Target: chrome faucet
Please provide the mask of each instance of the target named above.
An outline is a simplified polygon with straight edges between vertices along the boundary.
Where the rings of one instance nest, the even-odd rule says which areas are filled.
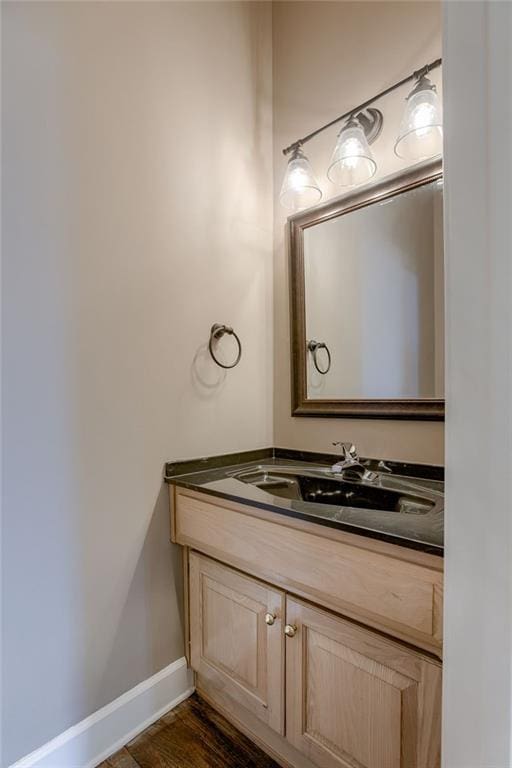
[[[360,465],[359,459],[355,445],[349,442],[333,442],[332,445],[340,447],[342,454],[341,459],[331,467],[331,471],[335,473],[341,473],[345,468],[352,467],[355,465]]]
[[[333,446],[340,446],[342,453],[341,460],[331,466],[331,473],[339,474],[347,470],[354,472],[362,479],[371,482],[376,480],[379,475],[366,469],[361,462],[354,443],[348,442],[333,442]]]

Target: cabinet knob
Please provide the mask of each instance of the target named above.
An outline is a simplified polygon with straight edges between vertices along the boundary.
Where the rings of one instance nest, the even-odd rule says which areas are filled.
[[[270,613],[266,613],[264,619],[265,617],[265,623],[269,626],[270,626],[274,625],[276,618],[275,614]]]
[[[287,637],[292,638],[294,637],[297,631],[297,627],[294,625],[287,624],[284,629],[284,632]]]

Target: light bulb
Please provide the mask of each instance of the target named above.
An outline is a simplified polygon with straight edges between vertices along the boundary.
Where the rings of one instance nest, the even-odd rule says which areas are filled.
[[[411,161],[416,161],[442,154],[442,122],[440,105],[435,87],[427,77],[423,75],[407,98],[407,104],[401,124],[399,134],[395,146],[395,152],[399,157]]]
[[[422,102],[416,106],[411,115],[411,122],[414,130],[415,130],[418,137],[424,137],[430,129],[432,122],[435,117],[435,110],[433,106],[425,102]]]
[[[357,168],[357,164],[362,153],[362,144],[358,139],[354,138],[350,138],[345,141],[344,149],[347,156],[344,159],[345,166],[348,168],[353,169]]]
[[[308,175],[302,168],[296,167],[291,170],[289,177],[289,186],[290,190],[296,193],[302,193],[304,189],[308,186]]]
[[[322,198],[322,193],[308,160],[300,146],[297,146],[293,151],[287,166],[280,194],[280,201],[283,206],[289,210],[294,211],[298,211],[316,204]]]
[[[363,129],[360,123],[356,118],[352,117],[340,131],[327,173],[329,180],[340,186],[356,186],[369,180],[376,173],[376,166]]]

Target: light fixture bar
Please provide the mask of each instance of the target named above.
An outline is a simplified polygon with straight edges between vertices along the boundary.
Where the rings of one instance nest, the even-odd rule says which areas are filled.
[[[288,154],[309,141],[325,130],[347,118],[365,109],[379,99],[385,96],[404,85],[427,74],[434,69],[438,68],[442,63],[442,59],[439,58],[396,83],[354,108],[293,143],[282,150],[284,155]]]

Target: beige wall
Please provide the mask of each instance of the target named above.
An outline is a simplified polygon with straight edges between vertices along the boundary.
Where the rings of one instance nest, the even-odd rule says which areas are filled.
[[[302,135],[306,134],[441,54],[441,7],[437,2],[278,2],[273,4],[273,56],[274,186],[278,193],[286,162],[280,150]],[[276,193],[274,201],[274,296],[275,318],[274,341],[274,440],[277,445],[307,449],[328,450],[333,440],[353,440],[362,454],[430,462],[443,462],[443,427],[442,423],[363,420],[292,418],[290,412],[289,330],[287,270],[285,235],[286,213],[279,204]],[[393,153],[394,139],[397,133],[407,89],[383,99],[380,106],[385,116],[383,132],[372,148],[378,165],[377,178],[396,171],[405,166]],[[325,176],[337,132],[334,128],[308,143],[306,151],[317,173],[324,192],[324,200],[337,193]],[[438,69],[431,77],[439,85],[440,75]]]
[[[183,654],[179,555],[168,542],[167,492],[160,481],[165,460],[264,446],[272,443],[272,268],[271,7],[267,3],[4,2],[2,40],[4,512],[4,766],[31,751]],[[233,324],[244,342],[244,356],[238,369],[222,375],[204,352],[210,326],[216,321]]]

